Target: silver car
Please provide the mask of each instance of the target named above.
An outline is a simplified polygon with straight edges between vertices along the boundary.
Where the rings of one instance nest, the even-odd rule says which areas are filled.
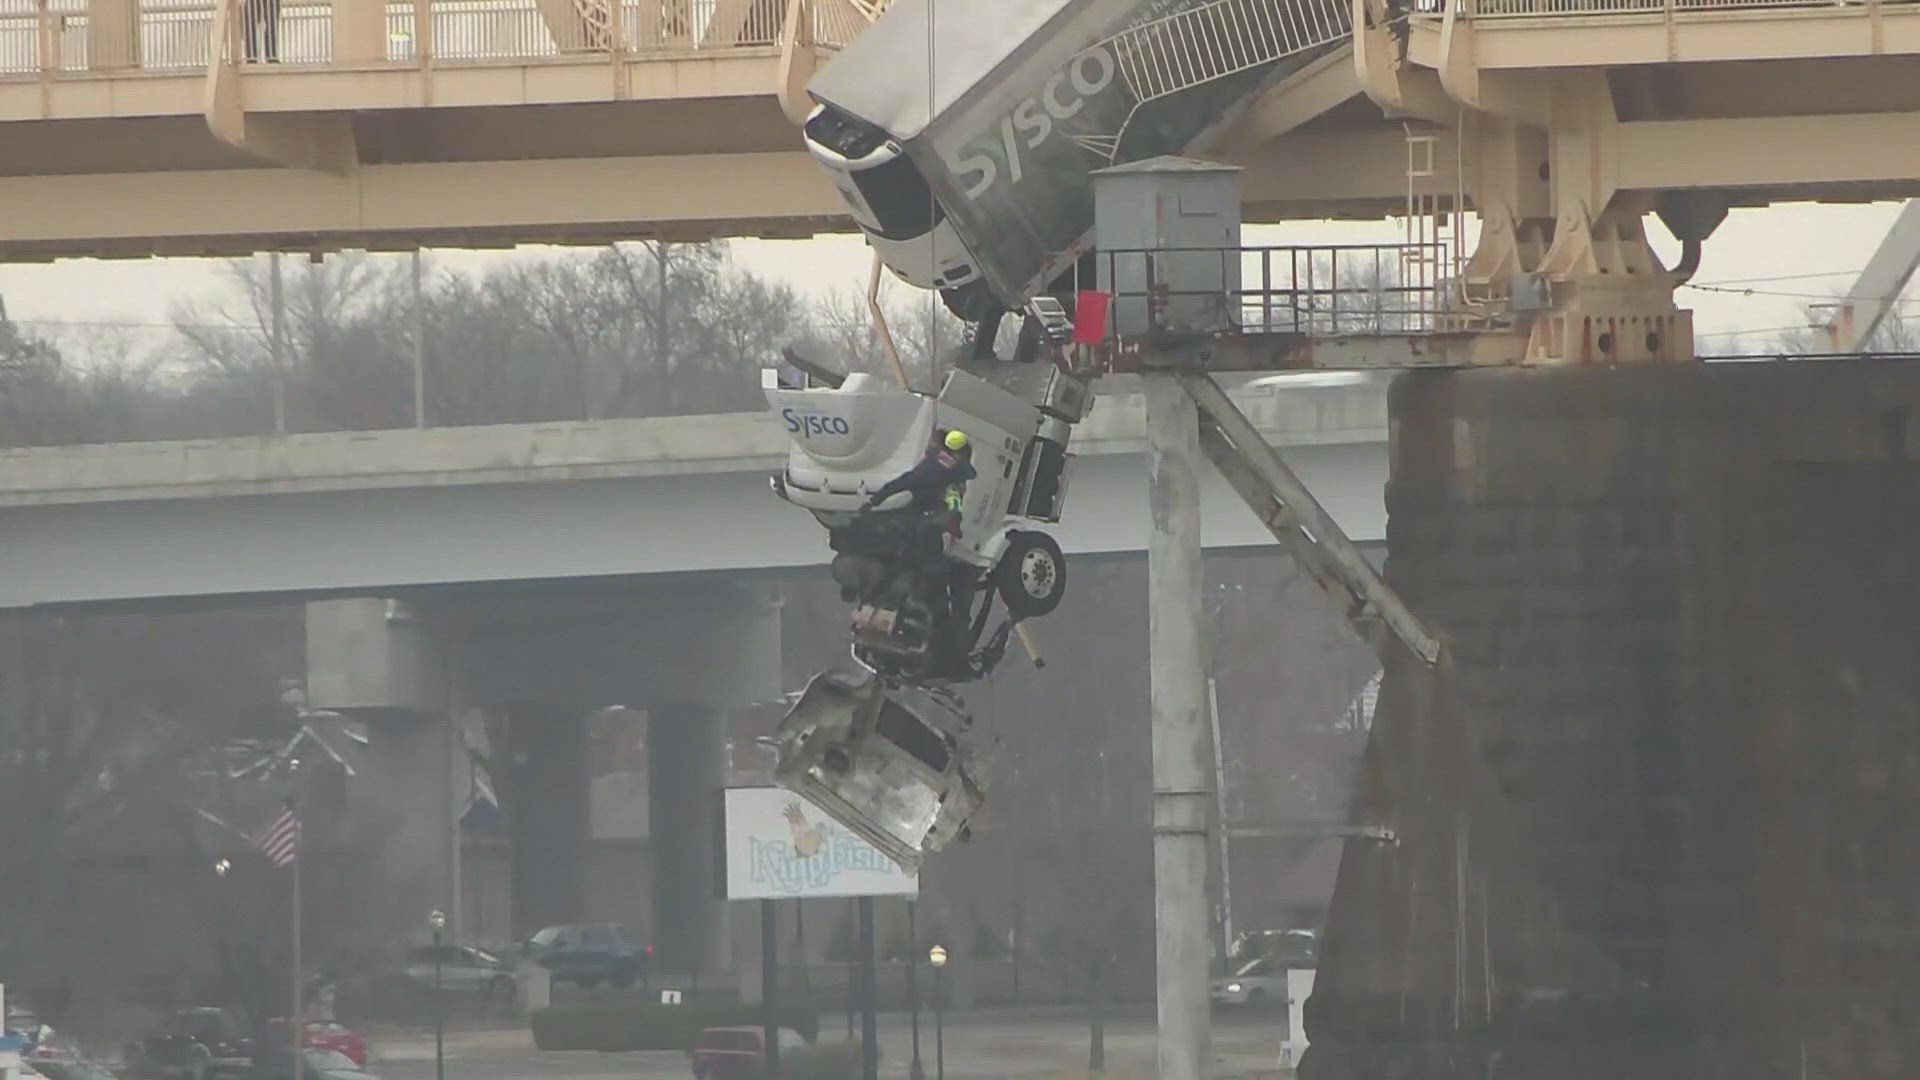
[[[438,985],[451,992],[487,996],[512,997],[516,987],[515,973],[507,963],[492,954],[471,946],[443,944],[418,946],[409,950],[406,972],[409,979],[424,987]]]

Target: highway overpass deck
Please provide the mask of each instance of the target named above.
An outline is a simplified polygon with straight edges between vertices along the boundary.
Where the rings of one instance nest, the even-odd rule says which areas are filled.
[[[245,32],[246,0],[42,0],[0,11],[0,259],[246,254],[267,248],[315,251],[748,236],[797,237],[853,229],[837,192],[804,152],[790,116],[808,72],[861,32],[881,0],[288,0],[271,44]],[[1612,66],[1622,83],[1611,183],[1623,192],[1716,187],[1736,206],[1805,199],[1867,200],[1918,193],[1905,137],[1920,114],[1920,4],[1910,0],[1815,5],[1786,0],[1446,0],[1409,5],[1406,115],[1451,118],[1460,110],[1436,94],[1449,85],[1488,111],[1544,125],[1545,83]],[[1408,196],[1406,127],[1362,91],[1362,58],[1346,48],[1273,87],[1223,141],[1219,156],[1245,168],[1246,221],[1404,214]],[[1467,176],[1478,153],[1443,130],[1433,153]]]
[[[824,564],[829,556],[823,530],[804,512],[775,498],[766,480],[785,454],[785,432],[765,413],[710,416],[15,450],[0,457],[0,608],[81,605],[133,606],[171,600],[337,595],[485,583],[574,581]],[[1348,531],[1362,542],[1383,538],[1386,434],[1384,381],[1290,390],[1240,389],[1236,397]],[[1069,553],[1142,551],[1147,531],[1143,423],[1138,395],[1105,395],[1076,438],[1077,464],[1065,519],[1055,531]],[[1206,488],[1207,542],[1216,547],[1266,545],[1272,540],[1219,477]]]

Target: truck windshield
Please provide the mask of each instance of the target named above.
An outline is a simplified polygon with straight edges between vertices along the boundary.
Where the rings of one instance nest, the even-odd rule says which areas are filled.
[[[918,238],[931,232],[945,217],[916,165],[904,155],[881,165],[852,171],[851,178],[872,211],[881,237],[902,241]]]

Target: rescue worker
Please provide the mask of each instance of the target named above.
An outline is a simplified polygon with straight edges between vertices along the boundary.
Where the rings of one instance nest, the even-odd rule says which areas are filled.
[[[937,522],[948,537],[958,537],[965,484],[975,477],[968,437],[960,429],[950,429],[938,437],[919,462],[911,469],[882,486],[868,498],[866,505],[870,510],[895,493],[905,491],[912,493],[912,509]],[[948,668],[963,663],[971,645],[970,624],[976,569],[960,560],[940,560],[945,565],[927,568],[927,601],[935,613],[935,634],[949,658]]]
[[[950,493],[963,490],[964,484],[977,475],[971,463],[967,436],[959,429],[951,429],[930,448],[918,463],[871,494],[866,503],[867,509],[873,509],[890,496],[903,491],[911,493],[913,510],[936,515],[957,507],[957,496],[950,499]]]

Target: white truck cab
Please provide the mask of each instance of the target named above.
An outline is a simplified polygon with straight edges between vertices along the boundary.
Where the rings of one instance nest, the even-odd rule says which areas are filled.
[[[946,557],[979,570],[984,582],[997,585],[1015,618],[1043,616],[1059,605],[1064,589],[1064,562],[1056,543],[1036,526],[1058,522],[1073,461],[1066,449],[1071,423],[1081,419],[1092,401],[1084,382],[1048,365],[1034,364],[993,381],[959,367],[950,373],[938,397],[898,388],[864,372],[847,375],[837,386],[788,385],[777,369],[764,369],[761,381],[770,405],[791,438],[785,467],[772,478],[773,490],[785,500],[807,509],[835,535],[836,549],[844,554],[869,517],[864,512],[871,494],[913,467],[934,443],[937,433],[956,428],[967,435],[976,477],[964,489],[958,534],[945,544]],[[902,492],[880,504],[880,512],[906,509],[912,499]]]

